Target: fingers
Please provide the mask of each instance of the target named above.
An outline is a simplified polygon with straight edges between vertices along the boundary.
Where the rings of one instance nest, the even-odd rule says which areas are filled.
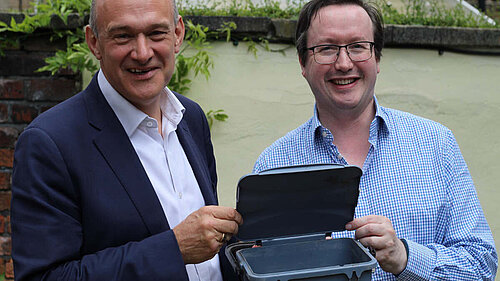
[[[357,218],[345,225],[347,230],[355,230],[355,237],[363,245],[376,250],[376,259],[383,270],[391,273],[398,274],[406,267],[407,260],[406,251],[404,245],[399,238],[398,238],[391,222],[387,217],[373,215],[364,217]]]
[[[217,206],[205,206],[194,212],[190,215],[173,229],[178,244],[185,263],[197,263],[205,261],[213,257],[219,251],[223,244],[229,240],[232,236],[238,232],[238,225],[243,221],[240,214],[232,208]]]
[[[221,238],[216,240],[221,244],[223,244],[227,242],[231,239],[232,235],[231,235],[227,233],[221,233]]]
[[[221,206],[206,206],[199,209],[210,213],[216,218],[223,220],[227,220],[236,222],[239,225],[243,223],[243,220],[241,215],[233,208]]]
[[[394,241],[396,237],[396,234],[391,222],[388,218],[381,216],[376,216],[372,215],[372,216],[357,218],[351,222],[346,225],[346,229],[351,230],[355,230],[355,239],[357,239],[364,245],[368,247],[372,247],[376,250],[382,249],[394,246]]]
[[[196,212],[200,212],[204,220],[205,224],[205,228],[214,230],[221,233],[225,233],[231,235],[229,236],[235,235],[238,231],[238,225],[242,224],[243,220],[241,216],[234,208],[219,206],[206,206],[201,208]]]
[[[350,222],[346,224],[346,229],[349,230],[355,230],[365,225],[370,224],[382,224],[388,222],[390,223],[389,219],[383,216],[373,215],[357,218]]]

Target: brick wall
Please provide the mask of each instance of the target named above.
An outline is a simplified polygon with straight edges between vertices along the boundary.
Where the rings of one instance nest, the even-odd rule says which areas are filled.
[[[16,140],[24,128],[37,116],[54,105],[78,92],[81,88],[81,75],[67,71],[63,71],[55,75],[46,72],[40,73],[35,71],[44,64],[44,58],[52,55],[57,49],[65,48],[64,42],[51,42],[45,32],[41,31],[24,40],[19,48],[4,50],[4,56],[0,56],[0,275],[5,274],[7,280],[13,279],[13,268],[11,256],[10,200],[11,196],[11,179],[13,155]]]

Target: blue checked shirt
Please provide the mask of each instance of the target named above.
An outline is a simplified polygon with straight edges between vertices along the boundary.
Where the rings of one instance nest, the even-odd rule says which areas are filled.
[[[372,276],[373,280],[494,280],[497,268],[497,256],[493,238],[479,202],[474,185],[457,143],[451,131],[438,123],[403,112],[379,106],[375,99],[376,115],[370,126],[369,142],[371,145],[362,169],[363,173],[360,183],[360,193],[354,217],[361,217],[369,215],[381,215],[390,219],[398,236],[407,240],[409,251],[409,257],[406,269],[398,276],[383,271],[378,266]],[[254,167],[254,172],[285,166],[324,163],[348,164],[333,143],[334,137],[330,131],[321,125],[315,109],[314,115],[311,119],[275,142],[260,155]],[[334,237],[354,237],[354,231],[334,233]]]

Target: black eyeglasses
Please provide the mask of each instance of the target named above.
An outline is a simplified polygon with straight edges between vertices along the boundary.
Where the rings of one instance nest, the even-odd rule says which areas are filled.
[[[350,59],[357,62],[369,60],[372,56],[372,49],[375,42],[365,41],[358,42],[354,42],[346,45],[324,44],[311,47],[306,49],[313,51],[314,61],[319,64],[331,64],[335,62],[338,58],[341,49],[346,47],[347,54]]]

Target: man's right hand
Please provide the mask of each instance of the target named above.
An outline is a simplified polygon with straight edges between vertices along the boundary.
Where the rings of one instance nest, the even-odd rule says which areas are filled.
[[[238,232],[238,227],[243,221],[241,216],[234,208],[219,206],[205,206],[190,214],[186,219],[176,226],[173,230],[179,246],[185,264],[196,264],[210,259],[217,254],[223,244]]]

